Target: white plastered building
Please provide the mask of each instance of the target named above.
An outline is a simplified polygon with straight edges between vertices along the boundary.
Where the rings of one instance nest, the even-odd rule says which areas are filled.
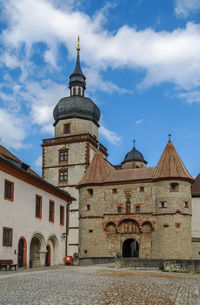
[[[68,193],[57,188],[44,180],[27,166],[2,146],[0,146],[0,259],[10,259],[21,267],[36,267],[63,264],[65,259],[67,230],[67,207],[73,198]]]

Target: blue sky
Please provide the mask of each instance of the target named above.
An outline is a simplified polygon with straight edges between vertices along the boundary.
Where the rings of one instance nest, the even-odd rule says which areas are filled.
[[[132,141],[136,137],[136,148],[142,152],[150,167],[156,165],[168,140],[168,134],[172,133],[172,142],[191,174],[195,177],[200,171],[200,129],[199,125],[200,107],[200,0],[119,0],[115,1],[69,0],[0,0],[0,7],[0,112],[0,143],[39,172],[41,164],[41,147],[42,139],[53,137],[53,109],[61,97],[68,96],[68,82],[75,65],[77,36],[80,35],[81,45],[81,61],[82,69],[87,78],[87,87],[86,94],[100,107],[101,115],[100,141],[108,148],[110,162],[117,164],[122,162],[126,153],[132,149]]]

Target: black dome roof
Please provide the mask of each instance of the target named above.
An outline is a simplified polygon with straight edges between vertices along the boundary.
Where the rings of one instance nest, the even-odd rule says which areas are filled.
[[[73,96],[65,97],[60,100],[54,109],[53,114],[55,122],[54,125],[56,124],[59,119],[78,118],[79,118],[85,119],[93,121],[97,126],[100,118],[100,110],[90,98],[87,98],[83,96],[79,96],[75,95]]]
[[[144,162],[146,165],[147,163],[144,159],[142,153],[138,151],[134,146],[133,149],[131,151],[127,153],[123,162],[122,163],[122,164],[126,162],[136,161],[139,162]]]

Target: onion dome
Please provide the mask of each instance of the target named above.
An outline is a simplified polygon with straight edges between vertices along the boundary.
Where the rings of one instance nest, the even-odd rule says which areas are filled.
[[[145,161],[143,156],[141,152],[138,151],[135,147],[135,142],[136,142],[134,139],[133,143],[134,141],[134,145],[132,150],[126,154],[126,155],[123,162],[122,163],[122,164],[126,162],[142,162],[146,164],[147,164],[147,161]]]
[[[96,104],[89,98],[85,98],[84,94],[86,87],[86,78],[83,73],[81,69],[80,62],[80,53],[79,55],[80,48],[79,43],[80,41],[78,36],[77,57],[74,72],[71,74],[69,83],[70,95],[69,97],[65,97],[60,100],[54,109],[53,114],[55,122],[54,125],[55,126],[59,119],[79,118],[93,121],[97,126],[99,126],[98,122],[100,118],[100,111]]]

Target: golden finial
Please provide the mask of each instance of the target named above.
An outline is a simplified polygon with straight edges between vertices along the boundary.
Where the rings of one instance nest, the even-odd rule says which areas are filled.
[[[80,51],[80,37],[78,35],[78,40],[77,51]]]

